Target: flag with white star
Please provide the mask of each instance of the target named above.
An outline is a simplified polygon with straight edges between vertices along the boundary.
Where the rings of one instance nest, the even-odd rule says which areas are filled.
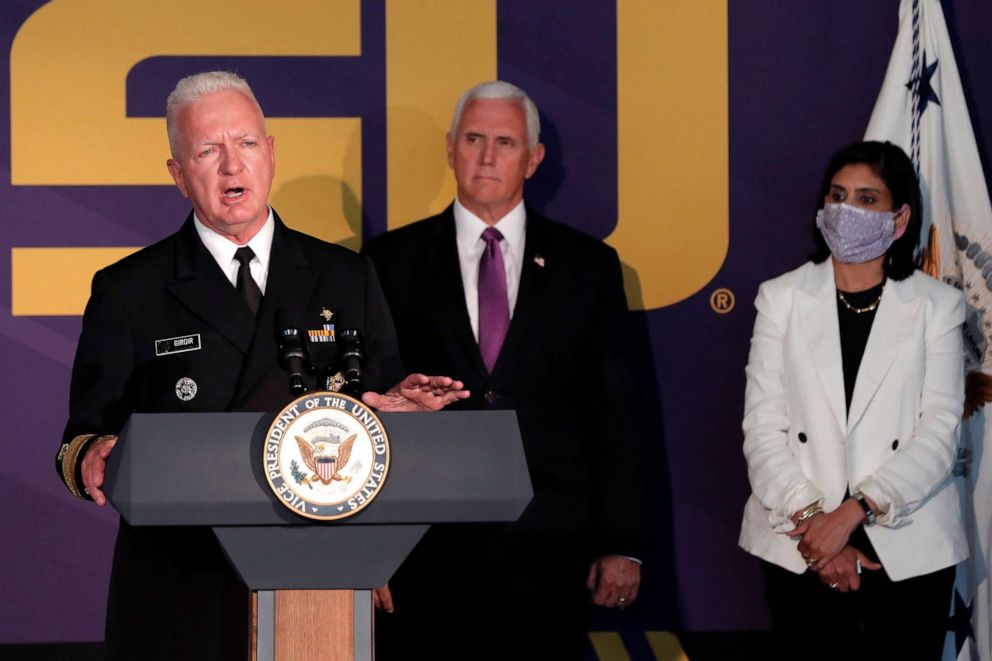
[[[962,509],[971,545],[971,558],[958,567],[955,590],[950,609],[945,660],[992,660],[989,550],[992,539],[992,452],[983,452],[984,438],[992,438],[992,410],[986,407],[992,388],[992,265],[992,209],[971,122],[949,35],[939,0],[902,0],[899,9],[899,30],[881,90],[864,137],[869,140],[887,140],[899,145],[911,156],[919,174],[924,200],[923,234],[924,268],[931,275],[963,289],[968,307],[965,333],[968,375],[966,413],[978,412],[963,423],[959,462],[955,471],[962,498]]]

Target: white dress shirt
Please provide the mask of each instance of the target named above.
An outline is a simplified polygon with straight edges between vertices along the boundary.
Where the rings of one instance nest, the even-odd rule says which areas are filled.
[[[489,226],[455,199],[454,214],[457,248],[467,311],[475,339],[478,341],[479,330],[478,289],[479,263],[486,247],[481,235]],[[493,226],[504,236],[499,245],[503,256],[510,316],[511,320],[517,298],[523,263],[525,243],[526,213],[523,200]]]
[[[232,285],[236,287],[236,281],[240,264],[234,257],[235,253],[241,246],[209,228],[200,221],[194,211],[194,224],[200,240],[213,257]],[[265,292],[274,230],[274,217],[270,206],[268,217],[264,225],[246,245],[252,249],[254,256],[249,263],[250,273],[264,296]]]

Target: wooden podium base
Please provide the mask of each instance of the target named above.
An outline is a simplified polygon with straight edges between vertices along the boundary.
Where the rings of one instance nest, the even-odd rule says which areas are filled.
[[[251,661],[312,661],[316,659],[332,659],[346,661],[371,661],[374,657],[372,643],[372,607],[371,592],[367,590],[279,590],[254,592],[252,602]]]

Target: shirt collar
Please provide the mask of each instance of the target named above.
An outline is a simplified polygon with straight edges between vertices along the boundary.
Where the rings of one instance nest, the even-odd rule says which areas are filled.
[[[471,252],[480,239],[482,233],[488,226],[484,221],[470,211],[456,198],[454,202],[454,216],[457,242],[465,252]],[[500,231],[504,239],[512,250],[518,254],[522,252],[524,245],[526,222],[526,209],[522,199],[518,204],[499,220],[494,227]]]
[[[203,244],[222,268],[231,263],[238,248],[242,247],[206,226],[199,219],[194,211],[193,217],[195,228],[200,239]],[[268,208],[268,216],[262,227],[247,244],[261,264],[264,272],[267,272],[274,233],[274,215],[271,207]]]

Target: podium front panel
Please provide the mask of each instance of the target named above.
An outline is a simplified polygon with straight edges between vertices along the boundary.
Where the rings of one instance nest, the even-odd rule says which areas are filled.
[[[113,505],[131,525],[286,526],[308,522],[279,503],[268,486],[261,460],[265,438],[274,413],[163,413],[131,415],[109,460],[104,490]],[[515,414],[511,411],[468,412],[445,412],[378,414],[389,435],[391,457],[389,473],[378,497],[357,515],[345,520],[346,524],[379,524],[508,521],[517,520],[533,495]]]

